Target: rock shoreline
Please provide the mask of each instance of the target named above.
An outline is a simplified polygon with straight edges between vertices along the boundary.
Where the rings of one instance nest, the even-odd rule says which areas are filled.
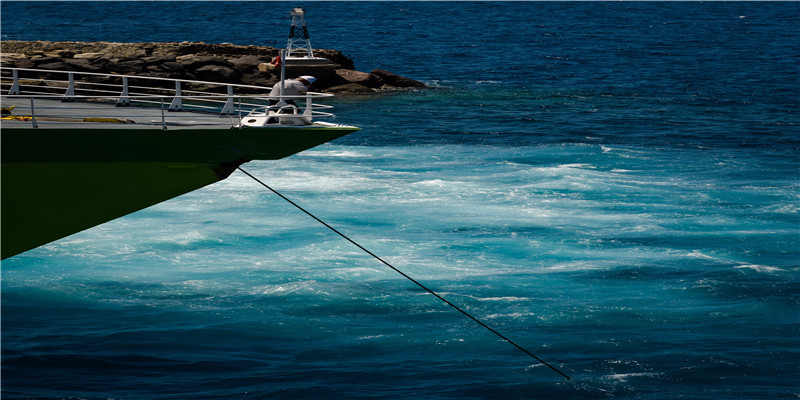
[[[280,69],[272,67],[271,62],[281,50],[268,46],[221,44],[211,44],[199,42],[124,43],[108,42],[32,41],[5,40],[0,43],[0,64],[5,68],[25,68],[128,75],[140,75],[164,78],[192,80],[270,87],[280,80]],[[286,72],[288,78],[309,74],[318,77],[311,90],[342,94],[369,94],[389,90],[426,87],[423,83],[379,69],[368,72],[356,71],[352,60],[337,50],[325,49],[314,49],[314,56],[327,58],[331,63],[326,66],[294,66],[287,63]]]

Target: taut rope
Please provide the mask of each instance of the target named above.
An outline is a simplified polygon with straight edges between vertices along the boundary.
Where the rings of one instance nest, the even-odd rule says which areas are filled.
[[[400,270],[379,257],[353,240],[303,208],[277,191],[244,170],[238,166],[239,170],[292,205],[311,217],[329,229],[393,270],[445,303],[507,342],[556,372],[568,380],[571,380],[571,378],[553,366],[549,364],[478,319],[449,301]]]

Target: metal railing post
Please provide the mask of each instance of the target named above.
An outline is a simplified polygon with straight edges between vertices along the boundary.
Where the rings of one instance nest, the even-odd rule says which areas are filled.
[[[123,87],[122,92],[120,96],[117,101],[116,106],[118,107],[127,106],[130,104],[129,93],[128,77],[123,75],[122,79]]]
[[[10,89],[8,94],[11,95],[20,95],[19,80],[17,68],[12,70],[13,78],[13,83]]]
[[[312,111],[313,101],[311,95],[307,93],[305,98],[306,102],[306,106],[303,115],[307,117],[311,117],[312,115]]]
[[[69,74],[68,72],[68,77],[69,85],[65,94],[61,101],[64,102],[73,102],[75,99],[75,92],[74,75],[71,71]]]
[[[228,85],[227,88],[227,100],[223,108],[222,109],[221,114],[226,115],[230,115],[234,113],[234,102],[233,95],[234,91],[232,85]]]
[[[34,97],[32,97],[30,98],[31,106],[31,115],[32,127],[34,128],[38,128],[38,123],[37,125],[35,110],[34,101]]]
[[[162,97],[161,96],[160,101],[161,116],[162,122],[162,128],[163,130],[167,130],[164,108],[164,98]]]
[[[176,84],[176,90],[175,88],[176,93],[169,107],[169,111],[181,111],[182,109],[181,86],[181,81],[177,79]]]
[[[238,127],[239,129],[243,129],[242,122],[242,113],[241,102],[241,98],[239,98],[238,101]]]

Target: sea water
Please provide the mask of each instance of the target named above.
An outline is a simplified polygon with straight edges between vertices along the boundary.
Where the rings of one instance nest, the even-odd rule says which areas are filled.
[[[227,180],[2,261],[2,398],[161,399],[517,399],[787,399],[800,397],[800,104],[800,3],[759,3],[315,2],[304,4],[313,47],[337,49],[352,57],[359,71],[381,68],[425,82],[429,89],[335,100],[336,122],[359,125],[362,131],[282,160],[250,162],[243,168],[400,270],[571,377],[569,381],[481,327],[237,171]],[[2,2],[2,39],[229,42],[283,47],[294,2]]]

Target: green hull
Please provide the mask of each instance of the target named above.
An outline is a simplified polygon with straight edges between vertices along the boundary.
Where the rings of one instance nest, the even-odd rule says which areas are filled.
[[[332,140],[357,130],[352,127],[314,127],[295,128],[159,130],[125,129],[2,129],[2,165],[0,180],[2,197],[0,255],[3,259],[227,178],[242,163],[252,160],[270,160],[279,159]]]

